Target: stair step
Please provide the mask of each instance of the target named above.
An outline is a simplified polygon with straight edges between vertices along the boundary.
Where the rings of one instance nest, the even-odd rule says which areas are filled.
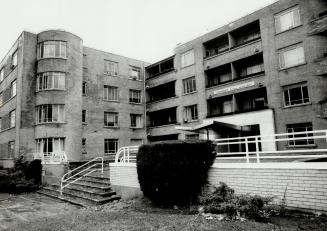
[[[83,176],[82,180],[93,181],[91,182],[101,183],[105,183],[110,184],[110,180],[109,177],[106,177],[98,176],[89,175],[84,177]]]
[[[69,200],[64,197],[60,196],[60,193],[56,192],[57,191],[52,191],[45,189],[41,189],[37,191],[37,193],[50,197],[54,199],[62,200],[63,201],[76,205],[83,207],[87,207],[88,205],[81,202],[77,200],[71,199],[69,199]]]
[[[77,183],[82,183],[88,185],[103,187],[107,187],[110,186],[110,182],[108,180],[107,182],[92,180],[94,179],[89,179],[85,177],[84,177],[74,182],[76,183],[79,182]]]

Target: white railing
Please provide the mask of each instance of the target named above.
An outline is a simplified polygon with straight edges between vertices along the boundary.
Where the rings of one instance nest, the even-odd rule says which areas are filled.
[[[57,164],[66,163],[67,161],[67,157],[65,152],[48,152],[46,153],[33,153],[34,159],[40,159],[42,163],[43,164]]]
[[[101,168],[101,172],[103,175],[104,161],[103,157],[96,157],[90,161],[68,172],[62,176],[60,183],[60,193],[62,196],[63,190],[63,189],[72,183],[73,183],[85,176],[86,176],[94,172],[99,170],[99,164]]]
[[[119,148],[116,154],[115,159],[115,163],[121,162],[122,163],[127,163],[136,162],[136,155],[138,151],[139,146],[125,146],[127,147],[123,147]]]
[[[258,163],[263,159],[292,159],[317,158],[327,158],[327,130],[318,130],[316,131],[311,131],[277,134],[262,136],[255,136],[241,137],[217,139],[212,141],[216,144],[217,160],[228,160],[245,159],[248,164],[252,158],[253,160]],[[284,150],[277,150],[273,144],[281,145],[282,141],[287,148]],[[324,148],[316,148],[316,143],[319,142],[319,146]],[[265,143],[270,143],[270,145],[265,145]]]

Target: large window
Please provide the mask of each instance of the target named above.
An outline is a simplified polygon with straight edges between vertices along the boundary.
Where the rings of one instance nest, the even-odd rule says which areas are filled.
[[[118,148],[118,139],[105,139],[104,142],[104,150],[105,154],[115,154],[117,152]]]
[[[17,96],[16,95],[17,90],[16,85],[16,80],[14,80],[11,84],[11,97]]]
[[[191,93],[196,91],[196,82],[195,77],[189,77],[191,78],[184,79],[183,82],[183,93],[186,94]]]
[[[136,90],[130,89],[129,92],[129,102],[134,103],[141,103],[141,92],[140,90]]]
[[[305,104],[309,102],[310,102],[307,85],[306,83],[303,83],[299,84],[288,86],[284,88],[284,104],[285,106],[289,106]]]
[[[194,64],[194,50],[190,50],[186,52],[181,55],[181,66],[182,68],[185,67],[189,66]]]
[[[60,89],[64,90],[65,88],[65,80],[66,74],[62,72],[45,72],[37,75],[37,90],[43,90]]]
[[[114,101],[118,101],[119,99],[119,91],[118,87],[113,86],[109,86],[105,85],[104,88],[104,100]]]
[[[188,106],[184,107],[184,120],[188,122],[193,121],[198,119],[198,112],[197,105],[190,105],[192,106]]]
[[[17,57],[18,53],[17,49],[13,54],[12,57],[12,65],[13,67],[17,66],[18,61]]]
[[[107,127],[118,127],[118,113],[116,112],[104,112],[104,126]]]
[[[117,76],[118,74],[118,63],[116,62],[111,61],[107,60],[105,60],[105,65],[104,70],[105,74],[111,75],[113,76]]]
[[[304,50],[302,45],[297,45],[299,46],[293,46],[289,48],[284,49],[279,52],[279,63],[280,69],[282,69],[303,64],[305,63]]]
[[[4,68],[1,68],[0,71],[0,81],[1,83],[4,79]]]
[[[38,44],[38,56],[39,60],[41,58],[66,58],[67,54],[67,43],[63,41],[46,41]]]
[[[299,7],[298,6],[287,10],[280,13],[275,16],[275,21],[276,33],[279,33],[290,29],[300,25],[301,24],[300,19]]]
[[[9,115],[10,127],[11,128],[15,127],[16,120],[16,116],[15,111],[14,109],[13,111],[11,111]]]
[[[36,139],[36,153],[53,153],[64,152],[65,145],[64,138],[43,138],[41,139]]]
[[[40,105],[36,107],[36,124],[43,123],[49,123],[60,122],[64,122],[64,105]]]
[[[138,67],[130,66],[129,71],[130,69],[130,78],[134,80],[141,80],[141,69]]]
[[[138,114],[130,114],[131,126],[133,128],[140,128],[144,127],[142,125],[142,115]]]
[[[312,123],[310,122],[305,123],[289,124],[287,126],[287,132],[290,133],[288,137],[291,139],[295,139],[289,141],[289,145],[292,146],[312,145],[314,144],[314,139],[310,138],[314,135],[311,133],[307,133],[307,132],[313,131]],[[304,133],[302,134],[293,134],[296,133],[299,132]]]

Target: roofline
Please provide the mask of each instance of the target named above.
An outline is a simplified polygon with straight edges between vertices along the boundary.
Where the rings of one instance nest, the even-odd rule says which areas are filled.
[[[149,68],[154,67],[152,66],[158,65],[158,64],[166,61],[170,59],[175,57],[175,54],[166,58],[156,62],[156,63],[151,64],[145,67],[146,69]]]

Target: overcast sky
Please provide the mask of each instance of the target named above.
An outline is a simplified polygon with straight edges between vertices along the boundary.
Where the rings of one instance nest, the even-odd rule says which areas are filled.
[[[85,46],[94,48],[150,62],[156,62],[173,54],[173,50],[178,43],[184,43],[254,11],[276,1],[274,0],[0,0],[0,26],[1,30],[0,39],[0,60],[3,58],[19,35],[24,30],[36,33],[49,29],[62,29],[73,33],[81,37]]]

